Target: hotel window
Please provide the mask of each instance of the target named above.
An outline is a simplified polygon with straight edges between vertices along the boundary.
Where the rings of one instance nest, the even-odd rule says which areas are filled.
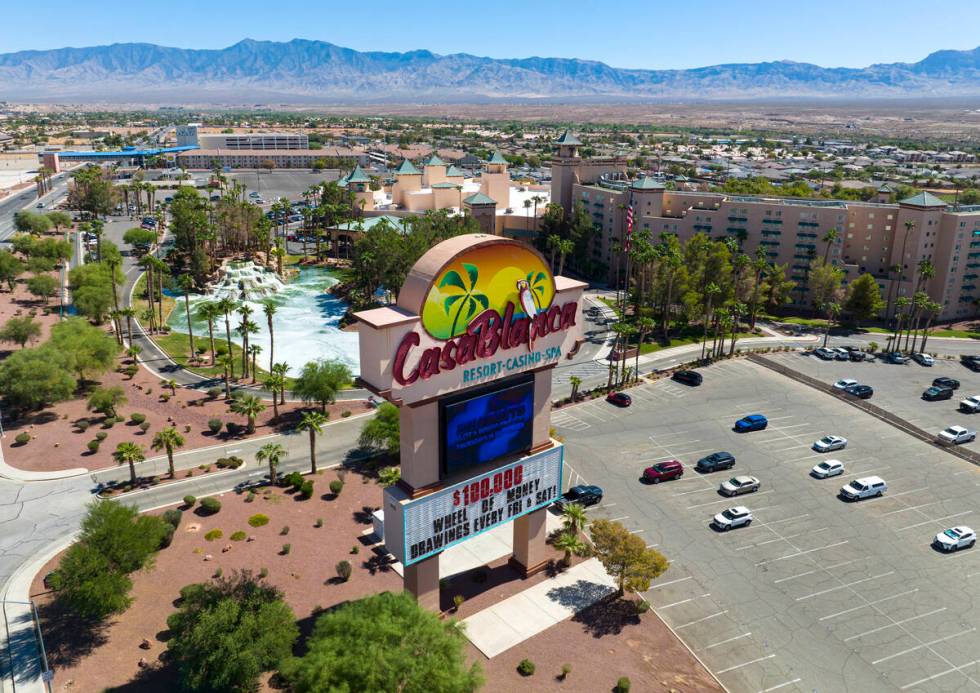
[[[886,225],[885,227],[885,231],[890,231],[891,229],[891,225]]]
[[[853,233],[848,233],[847,236],[848,239],[852,239],[853,237]]]
[[[855,223],[854,222],[850,222],[849,224],[849,228],[853,228],[855,227]]]
[[[892,220],[893,219],[893,215],[892,214],[888,214],[887,217],[888,220]]]
[[[872,211],[868,216],[869,219],[874,219],[875,217],[875,215]]]

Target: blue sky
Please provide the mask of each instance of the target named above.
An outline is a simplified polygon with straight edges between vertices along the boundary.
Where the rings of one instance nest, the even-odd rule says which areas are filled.
[[[478,3],[467,0],[406,0],[398,4],[386,0],[295,2],[291,0],[171,0],[149,3],[142,0],[47,0],[4,4],[0,33],[0,52],[138,41],[188,48],[221,48],[245,38],[285,41],[294,38],[318,39],[359,50],[403,51],[424,48],[439,53],[464,52],[493,57],[570,57],[599,60],[617,67],[654,68],[684,68],[731,62],[752,62],[786,59],[829,66],[862,67],[875,62],[913,62],[938,49],[971,49],[980,45],[980,3],[976,0],[947,0],[936,7],[908,0],[827,0],[791,3],[771,0],[684,0],[680,2],[617,0],[483,0]]]

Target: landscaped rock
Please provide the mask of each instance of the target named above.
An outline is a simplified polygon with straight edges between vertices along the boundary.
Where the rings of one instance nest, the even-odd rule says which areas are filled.
[[[151,644],[149,640],[145,638],[141,641],[139,647],[144,650],[149,650],[151,646]]]
[[[205,554],[204,558],[203,560],[207,562],[213,560],[213,556],[210,554]]]
[[[253,535],[249,535],[246,540],[246,542],[251,542],[255,541],[255,537]]]
[[[145,668],[150,665],[149,664],[145,658],[141,657],[138,662],[138,665],[140,669]]]
[[[222,553],[226,553],[232,549],[232,545],[230,544],[226,544],[222,549]]]

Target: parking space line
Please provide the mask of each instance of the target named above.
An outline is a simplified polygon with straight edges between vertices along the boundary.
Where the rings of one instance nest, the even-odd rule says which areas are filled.
[[[947,607],[940,607],[929,612],[897,621],[893,621],[892,623],[857,634],[844,639],[843,642],[847,642],[884,630],[898,626],[905,623],[927,617],[947,610]]]
[[[921,508],[940,503],[941,501],[934,501],[932,502],[923,504],[915,506],[908,507],[886,512],[881,514],[881,517],[904,512]]]
[[[614,518],[608,521],[612,522],[615,522],[630,518],[628,517],[630,516],[623,516],[621,517]]]
[[[763,661],[776,657],[775,654],[770,654],[765,656],[720,670],[715,672],[717,676],[726,673]]]
[[[725,614],[729,611],[727,610],[723,610],[697,620],[689,622],[683,625],[675,626],[675,630],[677,630],[691,626],[704,621],[712,619]]]
[[[630,531],[630,534],[637,534],[645,532],[645,529],[636,529],[638,530],[634,530]]]
[[[806,534],[807,536],[828,530],[829,526],[815,530],[809,530],[796,534],[783,537],[784,536],[777,536],[776,538],[740,547],[736,547],[734,550],[738,551],[745,550],[781,541],[787,541]]]
[[[723,498],[718,500],[710,502],[688,506],[687,509],[693,509],[719,503],[728,502],[732,502],[732,498]],[[774,488],[769,490],[752,494],[753,497],[759,497],[759,496],[774,492]]]
[[[864,475],[874,471],[878,471],[890,468],[889,466],[882,466],[869,469],[850,473],[841,475],[837,478],[844,478],[853,476]]]
[[[759,566],[771,563],[795,557],[830,548],[832,548],[849,543],[849,540],[845,540],[831,544],[803,551],[759,562],[754,565]]]
[[[705,593],[705,594],[694,597],[689,598],[661,606],[655,606],[654,609],[664,609],[669,608],[683,604],[705,597],[710,596],[710,593]]]
[[[651,586],[651,590],[685,581],[688,580],[693,579],[693,576],[689,576],[677,579]]]
[[[827,571],[862,560],[870,560],[867,558],[859,558],[857,559],[853,559],[829,566],[819,568],[783,578],[774,580],[774,584],[779,584],[783,582],[813,574],[818,572]]]
[[[849,583],[845,583],[837,586],[816,592],[811,594],[796,598],[797,602],[803,601],[815,597],[830,593],[841,589],[845,589],[853,586],[859,584],[891,575],[895,573],[895,571],[889,571],[880,574],[860,579]]]
[[[792,680],[761,690],[759,693],[769,693],[793,684],[800,682],[802,679],[798,677]]]
[[[703,648],[704,650],[708,650],[743,638],[751,636],[751,632],[747,632],[737,636],[732,637],[722,641],[714,643]]]
[[[795,449],[806,448],[812,447],[812,444],[806,443],[779,449],[771,451],[775,453],[780,453]]]
[[[937,518],[935,518],[897,529],[899,531],[903,531],[909,529],[914,528],[944,520],[971,514],[976,511],[972,510],[965,511]]]
[[[697,489],[692,491],[687,491],[674,494],[671,494],[672,497],[678,497],[696,493],[701,493],[709,491],[713,491],[717,492],[717,487],[712,485],[701,489]]]
[[[921,684],[935,679],[950,673],[956,672],[974,664],[980,662],[980,659],[976,659],[972,661],[959,666],[955,666],[947,670],[919,680],[901,687],[899,690],[906,690],[910,688],[913,688]]]
[[[955,634],[936,639],[907,649],[897,653],[872,661],[871,664],[874,665],[908,654],[916,650],[949,640],[962,635],[976,631],[977,627],[973,627]]]
[[[894,595],[869,602],[865,604],[824,616],[819,618],[819,621],[829,620],[830,619],[865,608],[873,606],[883,602],[909,595],[920,591],[916,588],[911,590]]]

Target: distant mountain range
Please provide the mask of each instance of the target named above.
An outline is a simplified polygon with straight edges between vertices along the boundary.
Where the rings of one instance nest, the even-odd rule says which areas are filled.
[[[843,99],[980,97],[980,48],[968,51],[940,50],[915,63],[876,64],[862,69],[824,67],[788,61],[720,65],[684,70],[616,69],[600,62],[559,58],[493,59],[466,54],[438,55],[425,50],[406,52],[361,52],[319,41],[297,39],[283,43],[247,39],[227,48],[212,50],[179,49],[141,43],[0,54],[0,100],[73,102],[274,103],[464,102],[537,100],[591,102],[619,102],[660,100],[828,98]]]

